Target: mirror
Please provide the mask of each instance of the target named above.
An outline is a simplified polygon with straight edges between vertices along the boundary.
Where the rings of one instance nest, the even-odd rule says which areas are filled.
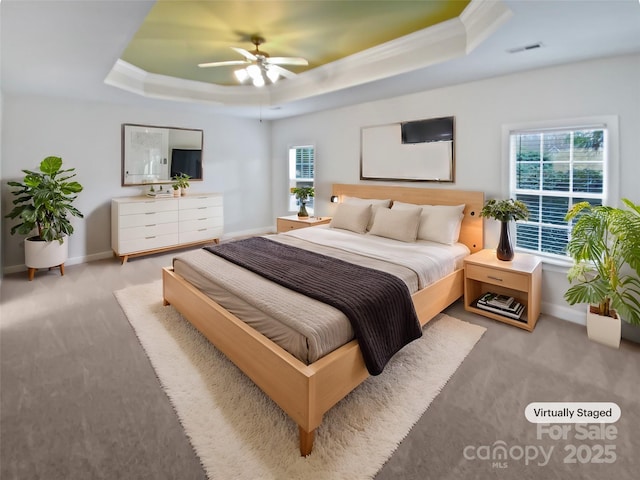
[[[203,130],[128,124],[122,124],[122,186],[127,186],[170,183],[173,176],[184,173],[190,176],[192,180],[203,180],[202,166]]]

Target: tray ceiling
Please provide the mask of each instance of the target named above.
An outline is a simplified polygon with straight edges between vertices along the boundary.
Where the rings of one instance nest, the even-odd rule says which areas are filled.
[[[344,1],[157,1],[121,56],[122,60],[147,72],[178,78],[222,85],[237,85],[233,72],[238,66],[228,66],[204,69],[198,68],[197,63],[243,59],[231,46],[252,50],[251,35],[261,35],[267,42],[259,47],[273,56],[304,57],[310,62],[308,67],[285,67],[298,74],[459,16],[470,1],[412,0],[382,1],[378,0]]]

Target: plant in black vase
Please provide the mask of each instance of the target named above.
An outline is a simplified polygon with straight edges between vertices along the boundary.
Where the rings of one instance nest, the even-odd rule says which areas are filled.
[[[306,186],[302,187],[292,187],[290,190],[291,194],[294,194],[299,203],[300,207],[297,215],[300,218],[308,218],[308,214],[306,208],[306,204],[309,198],[314,197],[315,193],[314,188],[315,187]]]
[[[493,199],[486,202],[480,214],[481,217],[485,217],[492,218],[501,222],[501,227],[499,243],[496,249],[497,259],[505,261],[509,261],[513,259],[514,253],[509,231],[509,221],[527,220],[529,215],[529,211],[526,205],[519,200],[509,199],[497,200]]]

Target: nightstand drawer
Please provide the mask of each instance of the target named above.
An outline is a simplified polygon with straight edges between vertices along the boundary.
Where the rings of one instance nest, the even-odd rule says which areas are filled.
[[[527,292],[529,288],[529,276],[527,275],[504,271],[493,268],[480,266],[468,263],[465,266],[465,274],[467,278],[495,285],[499,285],[521,291]]]
[[[280,232],[303,228],[307,227],[308,225],[300,222],[281,219],[277,219],[277,231]]]

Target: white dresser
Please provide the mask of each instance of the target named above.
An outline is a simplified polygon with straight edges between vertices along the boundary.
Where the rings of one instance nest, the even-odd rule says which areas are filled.
[[[124,263],[131,257],[202,244],[218,242],[223,232],[223,194],[209,193],[166,198],[134,197],[125,197],[112,199],[111,212],[111,242],[114,253]]]

